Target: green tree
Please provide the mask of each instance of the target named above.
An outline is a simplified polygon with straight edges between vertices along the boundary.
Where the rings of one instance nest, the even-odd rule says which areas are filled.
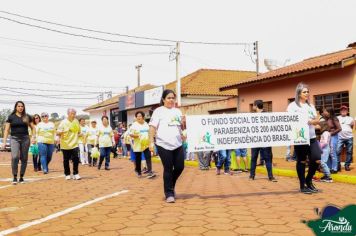
[[[58,113],[51,113],[51,115],[50,116],[53,121],[57,120],[59,117]]]
[[[5,124],[7,117],[11,114],[11,110],[9,109],[2,109],[0,112],[0,136],[3,137],[4,130],[5,126]]]

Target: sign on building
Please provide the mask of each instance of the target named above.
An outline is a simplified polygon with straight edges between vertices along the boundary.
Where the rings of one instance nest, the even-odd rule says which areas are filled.
[[[161,86],[148,90],[144,91],[144,106],[152,105],[155,104],[159,104],[160,102],[163,91],[163,86]]]
[[[187,128],[187,139],[189,152],[193,152],[230,149],[259,147],[282,146],[309,144],[309,137],[308,116],[298,113],[277,112],[273,113],[248,113],[230,114],[186,116]]]

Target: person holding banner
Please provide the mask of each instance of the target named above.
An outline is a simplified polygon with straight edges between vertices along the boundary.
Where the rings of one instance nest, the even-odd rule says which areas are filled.
[[[250,179],[253,180],[255,179],[255,173],[258,155],[260,153],[261,153],[261,157],[263,156],[265,163],[268,175],[269,181],[276,182],[278,182],[277,181],[273,175],[272,168],[272,148],[270,147],[259,147],[255,148],[251,148],[251,162]],[[255,100],[253,104],[253,110],[254,110],[258,113],[264,112],[263,111],[263,101],[261,100]]]
[[[288,112],[299,113],[303,113],[308,115],[309,135],[310,140],[310,144],[302,145],[294,145],[297,159],[296,168],[300,184],[300,192],[305,194],[309,194],[319,192],[312,182],[312,180],[320,163],[321,157],[321,150],[317,141],[316,138],[315,126],[319,124],[319,119],[318,119],[315,107],[309,103],[309,89],[307,85],[303,83],[299,83],[296,88],[295,97],[295,101],[289,104],[287,110]],[[305,178],[305,169],[306,165],[307,157],[309,158],[309,164],[308,173]]]
[[[176,182],[184,168],[184,156],[182,144],[183,138],[182,131],[184,122],[181,111],[175,107],[176,94],[171,90],[164,90],[161,99],[160,107],[153,112],[150,123],[149,122],[150,127],[149,138],[150,141],[149,148],[152,153],[155,145],[154,140],[156,136],[156,142],[157,150],[162,162],[164,170],[163,178],[164,182],[164,192],[167,203],[175,203],[175,190]]]

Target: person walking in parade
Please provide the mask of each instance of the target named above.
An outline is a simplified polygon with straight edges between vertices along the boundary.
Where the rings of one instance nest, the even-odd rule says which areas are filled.
[[[329,107],[330,108],[324,108],[322,113],[324,117],[329,128],[329,132],[331,136],[330,143],[330,151],[332,163],[331,169],[331,173],[336,173],[341,170],[340,158],[339,160],[338,157],[337,152],[338,138],[338,134],[341,130],[341,127],[338,119],[335,114],[335,112],[333,108]]]
[[[273,176],[272,165],[272,148],[270,147],[257,147],[255,148],[251,148],[251,160],[250,179],[253,180],[255,179],[255,174],[257,162],[258,154],[261,153],[261,157],[263,156],[268,175],[268,179],[273,182],[277,182],[276,178]],[[258,113],[264,112],[263,111],[263,101],[261,100],[255,100],[253,104],[253,110]]]
[[[94,120],[92,120],[89,129],[88,129],[86,141],[88,150],[88,158],[89,166],[96,166],[97,160],[97,158],[93,158],[91,154],[94,147],[98,147],[97,142],[98,137],[99,133],[99,129],[97,127],[97,122]]]
[[[86,142],[87,138],[88,129],[89,129],[85,124],[85,120],[84,118],[80,118],[79,120],[80,128],[81,132],[80,132],[78,141],[79,151],[80,161],[82,165],[87,165],[89,164],[88,159],[88,150]]]
[[[4,133],[3,140],[7,140],[10,130],[11,132],[11,154],[12,158],[11,160],[13,179],[13,184],[17,184],[18,178],[17,180],[18,172],[18,165],[20,159],[21,163],[20,176],[19,183],[24,183],[24,176],[26,171],[28,158],[28,154],[30,142],[35,143],[36,137],[36,132],[35,127],[32,122],[31,116],[26,113],[25,104],[21,101],[17,101],[12,112],[8,117],[5,123],[5,128]],[[30,141],[28,127],[31,127],[32,132],[32,136]],[[5,149],[6,141],[5,141],[2,148]]]
[[[33,161],[34,170],[35,172],[40,171],[42,170],[41,165],[41,161],[39,153],[37,154],[32,153]],[[37,130],[37,125],[41,122],[41,118],[40,115],[36,114],[34,116],[33,114],[33,119],[32,121],[34,125],[36,130]],[[37,145],[37,143],[34,143],[35,144],[31,144],[30,149],[32,145]],[[28,130],[31,131],[31,130],[32,129]],[[32,136],[31,134],[30,136]],[[37,140],[35,141],[37,142]]]
[[[348,108],[345,104],[340,107],[340,116],[337,117],[340,123],[341,127],[341,133],[340,131],[338,135],[337,156],[339,161],[341,159],[340,158],[343,146],[347,147],[346,148],[346,157],[345,166],[344,166],[346,171],[351,171],[350,166],[352,162],[353,156],[353,135],[352,131],[354,127],[355,122],[352,117],[348,116]]]
[[[176,195],[175,190],[176,183],[184,168],[184,156],[182,144],[183,138],[182,133],[184,122],[181,111],[177,108],[175,108],[175,102],[176,96],[173,90],[164,90],[161,99],[160,107],[153,112],[150,123],[150,141],[149,148],[153,153],[155,144],[156,144],[158,153],[162,162],[164,170],[163,178],[164,182],[164,192],[167,203],[174,203]],[[154,143],[154,138],[156,138],[156,143]]]
[[[131,148],[133,149],[135,157],[135,169],[136,173],[139,178],[142,176],[141,170],[142,152],[144,155],[147,167],[147,178],[151,178],[155,176],[155,175],[152,170],[152,166],[151,153],[149,149],[149,126],[145,120],[144,121],[145,114],[141,111],[139,111],[135,113],[136,120],[132,125],[130,128],[130,135],[132,140],[132,144]]]
[[[76,110],[70,107],[67,111],[68,117],[61,122],[58,128],[57,133],[60,137],[60,144],[63,155],[63,162],[65,178],[67,180],[71,180],[70,159],[73,163],[73,179],[77,180],[81,179],[78,168],[79,164],[78,145],[78,141],[80,130],[80,126],[78,120],[75,118],[76,114]]]
[[[299,83],[296,88],[295,97],[295,101],[288,105],[287,111],[293,113],[302,113],[308,116],[309,135],[310,141],[310,145],[295,145],[294,147],[296,154],[297,161],[296,164],[296,168],[299,180],[300,186],[300,192],[305,194],[309,194],[318,192],[318,190],[312,182],[312,180],[320,163],[321,157],[321,151],[318,143],[316,139],[315,126],[319,124],[319,121],[315,107],[309,102],[309,87],[303,83]],[[309,164],[308,173],[305,178],[305,171],[307,158],[309,158]]]
[[[49,172],[48,168],[48,164],[50,163],[54,149],[55,145],[54,146],[55,138],[55,127],[54,123],[49,121],[49,117],[48,113],[44,112],[41,114],[42,120],[37,126],[37,139],[39,151],[40,158],[43,171],[44,174],[47,174]]]
[[[102,119],[102,125],[99,129],[98,136],[98,140],[100,152],[100,158],[98,166],[98,171],[99,169],[100,171],[103,160],[105,159],[105,170],[110,170],[109,166],[110,162],[110,155],[112,147],[115,146],[115,142],[113,138],[113,131],[109,124],[108,117],[106,116],[102,116],[101,121]]]

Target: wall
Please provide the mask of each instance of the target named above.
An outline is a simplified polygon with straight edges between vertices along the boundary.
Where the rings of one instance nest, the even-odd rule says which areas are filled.
[[[149,117],[149,109],[150,111],[151,107],[144,107],[146,108],[141,108],[132,110],[128,110],[127,113],[127,124],[132,124],[135,120],[135,113],[139,111],[141,111],[145,113],[145,117]]]
[[[257,99],[261,99],[265,101],[272,101],[272,108],[274,112],[285,111],[288,105],[288,99],[294,97],[296,85],[300,82],[304,82],[310,86],[311,97],[312,103],[314,95],[343,91],[349,91],[349,94],[355,96],[355,76],[355,66],[350,66],[342,69],[337,69],[299,77],[282,80],[263,84],[259,84],[244,88],[239,88],[240,106],[240,112],[249,112],[249,104]],[[352,103],[354,104],[351,108],[351,113],[355,115],[355,102]],[[352,101],[350,95],[350,102]],[[351,90],[352,86],[354,91]]]
[[[113,106],[108,106],[104,108],[100,108],[95,110],[92,110],[88,112],[90,117],[90,120],[95,120],[97,121],[97,125],[100,126],[102,124],[101,119],[103,115],[104,111],[106,111],[106,114],[109,118],[110,114],[110,109],[117,108],[117,105],[111,105]],[[111,126],[110,121],[110,117],[109,119],[109,123]]]
[[[196,115],[209,114],[209,111],[220,110],[235,108],[236,110],[237,104],[237,97],[231,97],[233,98],[229,98],[222,100],[208,102],[197,104],[187,106],[183,106],[180,108],[183,114],[190,115]]]

